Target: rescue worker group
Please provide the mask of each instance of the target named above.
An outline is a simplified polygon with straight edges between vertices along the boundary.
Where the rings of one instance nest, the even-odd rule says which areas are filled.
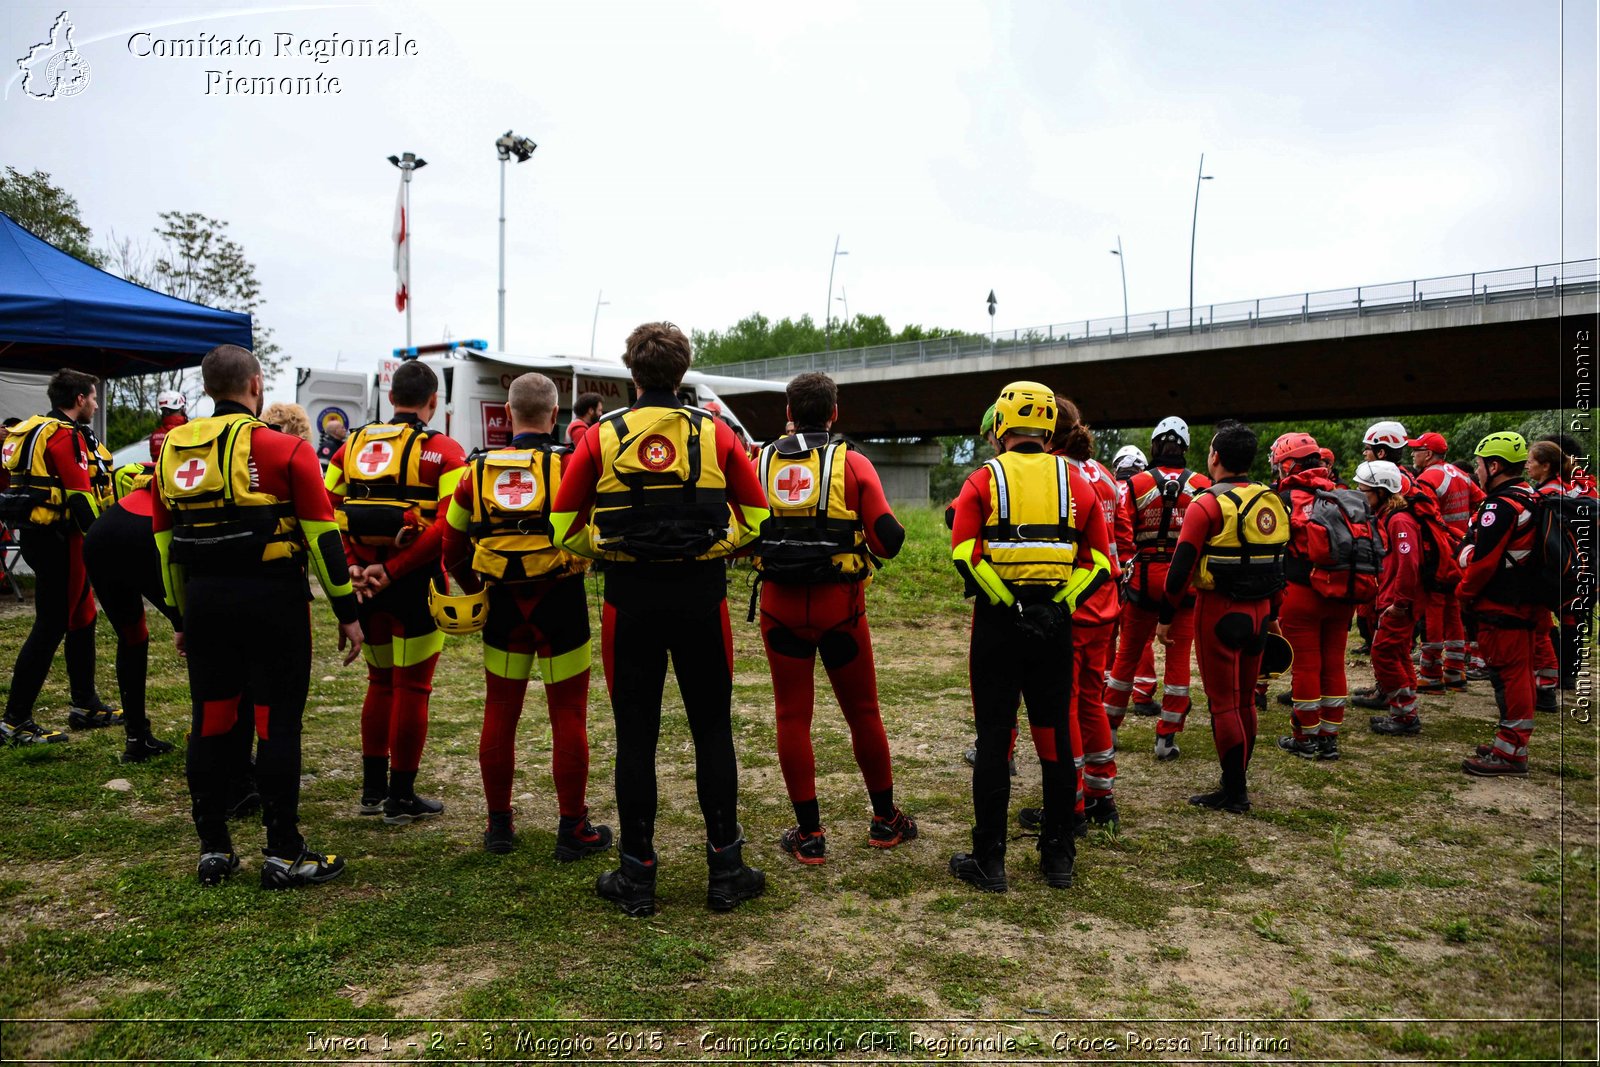
[[[259,811],[266,835],[260,885],[271,890],[329,882],[347,869],[344,856],[312,849],[300,832],[301,732],[311,677],[313,572],[335,616],[345,664],[363,655],[369,679],[360,715],[361,813],[395,826],[440,816],[444,805],[416,792],[434,672],[446,635],[482,634],[485,695],[478,753],[487,815],[482,847],[502,855],[516,845],[512,798],[517,726],[534,672],[543,684],[551,727],[557,860],[574,862],[617,846],[620,863],[597,878],[596,893],[635,917],[656,911],[656,753],[669,660],[693,739],[711,910],[726,911],[763,893],[767,876],[744,861],[732,724],[733,639],[726,594],[729,558],[748,556],[757,574],[751,601],[771,671],[779,764],[796,819],[776,843],[801,865],[828,859],[810,732],[819,655],[842,710],[872,810],[865,843],[887,850],[918,838],[918,823],[896,803],[865,599],[872,570],[899,552],[905,537],[870,461],[830,429],[839,415],[834,381],[808,372],[787,385],[787,432],[754,455],[725,421],[679,398],[691,344],[672,323],[645,323],[628,336],[625,358],[638,395],[631,407],[575,422],[570,447],[556,441],[557,388],[533,372],[509,384],[510,443],[472,455],[428,425],[439,404],[435,370],[412,360],[392,374],[392,418],[353,429],[323,467],[310,441],[262,422],[264,377],[249,350],[216,347],[199,371],[214,414],[164,422],[149,465],[115,470],[86,425],[99,405],[95,377],[63,369],[48,384],[52,410],[8,428],[0,508],[36,578],[35,623],[17,657],[0,735],[13,744],[52,744],[68,735],[35,723],[32,709],[63,639],[75,730],[125,726],[124,762],[144,762],[176,747],[154,736],[146,706],[147,601],[170,619],[192,693],[185,765],[203,885],[219,885],[242,869],[229,822]],[[1155,424],[1150,455],[1124,447],[1111,470],[1093,458],[1093,436],[1072,402],[1040,382],[1016,381],[1002,389],[980,427],[989,450],[946,511],[955,569],[974,603],[970,638],[972,845],[949,859],[950,874],[980,890],[1002,893],[1020,709],[1041,765],[1042,803],[1017,817],[1037,834],[1038,874],[1050,888],[1073,886],[1077,839],[1093,824],[1116,829],[1117,735],[1128,711],[1157,718],[1154,760],[1174,761],[1191,706],[1191,652],[1198,663],[1221,775],[1189,803],[1224,813],[1249,813],[1248,773],[1269,678],[1293,669],[1285,755],[1337,761],[1347,702],[1374,710],[1369,729],[1397,743],[1424,730],[1419,698],[1489,683],[1499,710],[1498,728],[1460,764],[1471,776],[1525,776],[1537,709],[1552,710],[1575,665],[1586,603],[1560,600],[1579,562],[1560,542],[1595,494],[1571,443],[1492,432],[1472,449],[1472,474],[1448,462],[1446,440],[1384,420],[1371,426],[1350,488],[1335,480],[1330,452],[1303,432],[1270,443],[1271,486],[1249,479],[1260,443],[1250,427],[1225,419],[1198,449],[1180,417]],[[602,570],[601,658],[615,723],[616,832],[589,819],[587,722],[592,639],[584,576]],[[115,625],[120,709],[99,699],[94,680],[95,596]],[[1345,648],[1355,619],[1371,650],[1373,685],[1350,692]],[[1165,650],[1159,700],[1154,645]]]

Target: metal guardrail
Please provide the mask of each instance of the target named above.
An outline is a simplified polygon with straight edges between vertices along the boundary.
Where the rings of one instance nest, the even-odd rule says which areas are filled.
[[[703,368],[708,371],[733,376],[781,380],[806,371],[830,372],[939,361],[1048,347],[1119,343],[1139,339],[1421,311],[1522,300],[1540,300],[1600,291],[1600,258],[1558,263],[1196,306],[1192,328],[1187,307],[1159,312],[1085,320],[1019,329],[991,337],[974,334],[772,358]]]

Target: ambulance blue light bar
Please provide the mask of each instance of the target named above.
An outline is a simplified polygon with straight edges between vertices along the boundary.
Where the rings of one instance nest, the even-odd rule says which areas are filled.
[[[482,339],[470,339],[466,340],[443,342],[427,345],[397,348],[392,350],[393,356],[405,360],[414,359],[426,354],[448,353],[460,349],[468,349],[486,351],[489,347],[487,341]]]

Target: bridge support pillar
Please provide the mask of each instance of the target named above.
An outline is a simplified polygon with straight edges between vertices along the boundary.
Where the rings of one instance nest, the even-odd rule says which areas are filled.
[[[943,448],[938,442],[918,443],[876,442],[860,442],[861,451],[872,462],[878,473],[887,498],[893,506],[925,506],[929,504],[929,471],[943,459]]]

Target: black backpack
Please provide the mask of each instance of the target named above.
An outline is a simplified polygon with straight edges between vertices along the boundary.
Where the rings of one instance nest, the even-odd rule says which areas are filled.
[[[1535,529],[1534,581],[1539,603],[1556,610],[1576,607],[1580,612],[1589,610],[1594,602],[1594,562],[1591,549],[1596,532],[1597,503],[1594,497],[1538,494],[1533,505]]]

